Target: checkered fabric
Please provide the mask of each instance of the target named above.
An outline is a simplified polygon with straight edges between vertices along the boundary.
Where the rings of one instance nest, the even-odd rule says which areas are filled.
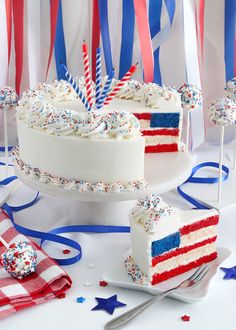
[[[60,297],[63,293],[71,287],[72,282],[69,276],[65,273],[63,269],[58,266],[55,261],[50,258],[37,244],[31,241],[26,237],[16,231],[7,215],[0,209],[0,234],[8,244],[14,243],[12,242],[27,241],[36,250],[38,258],[36,272],[28,276],[21,280],[18,280],[10,276],[0,264],[0,319],[6,317],[15,312],[24,308],[43,303],[48,301],[56,297]],[[0,255],[7,249],[0,243]]]

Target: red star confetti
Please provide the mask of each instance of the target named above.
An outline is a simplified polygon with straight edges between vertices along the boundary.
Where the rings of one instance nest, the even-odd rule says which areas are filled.
[[[60,293],[57,297],[58,299],[62,299],[66,297],[66,294],[64,292]]]
[[[109,284],[105,281],[100,281],[99,284],[101,287],[105,287]]]
[[[64,249],[63,252],[63,254],[68,255],[66,254],[70,254],[71,251],[68,249]]]
[[[182,321],[186,322],[190,321],[190,316],[186,315],[182,315],[184,316],[181,316]]]

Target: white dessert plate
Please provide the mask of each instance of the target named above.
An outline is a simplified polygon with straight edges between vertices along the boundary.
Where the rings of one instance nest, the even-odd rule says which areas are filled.
[[[155,295],[176,286],[191,275],[196,269],[162,282],[154,286],[143,286],[135,283],[132,279],[128,274],[126,268],[124,264],[124,259],[106,271],[103,276],[103,280],[107,282],[112,285],[121,287],[129,289],[139,290],[147,292],[151,294]],[[190,289],[185,289],[179,290],[170,294],[169,297],[188,303],[192,303],[197,302],[203,299],[207,296],[209,289],[210,283],[215,275],[220,264],[224,261],[231,255],[231,251],[229,249],[221,247],[217,247],[218,258],[208,263],[210,269],[208,273],[202,281],[197,287]]]
[[[143,197],[148,193],[146,192],[161,194],[169,191],[175,188],[186,180],[191,173],[192,167],[192,162],[191,155],[187,152],[170,152],[164,153],[145,154],[145,169],[144,177],[148,184],[148,190],[141,190],[126,192],[98,193],[100,192],[82,192],[63,190],[57,187],[53,187],[30,178],[21,171],[18,166],[15,166],[15,172],[19,179],[26,185],[33,189],[49,195],[82,201],[107,202],[118,201],[135,200]]]

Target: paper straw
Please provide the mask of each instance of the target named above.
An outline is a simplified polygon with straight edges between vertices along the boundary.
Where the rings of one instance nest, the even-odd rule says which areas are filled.
[[[112,81],[114,77],[114,69],[109,75],[107,79],[104,87],[100,95],[97,106],[97,109],[101,109],[104,105],[104,101],[106,98],[111,86]]]
[[[101,88],[101,49],[99,46],[96,50],[96,89],[95,91],[96,105],[97,106],[100,94]]]
[[[135,71],[138,63],[134,64],[136,65],[131,66],[129,70],[117,84],[109,94],[105,100],[104,105],[108,105],[117,94],[127,81],[130,80],[131,76]]]
[[[223,155],[224,137],[224,127],[222,124],[220,134],[220,146],[219,163],[219,167],[218,184],[218,203],[220,203],[222,198],[222,171],[223,159]]]
[[[65,65],[61,63],[61,66],[64,73],[68,82],[71,84],[75,91],[78,95],[84,105],[89,112],[91,109],[91,108],[85,97],[83,93],[79,88],[76,83],[74,79]]]
[[[91,108],[92,106],[93,108],[92,90],[92,83],[90,71],[90,67],[89,60],[87,44],[84,42],[82,46],[83,56],[84,71],[85,81],[86,92],[87,100]]]

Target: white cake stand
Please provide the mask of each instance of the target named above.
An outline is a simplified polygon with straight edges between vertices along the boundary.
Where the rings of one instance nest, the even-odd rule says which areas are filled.
[[[163,194],[175,188],[186,180],[191,173],[192,163],[190,154],[186,152],[172,152],[168,153],[145,154],[145,179],[149,186],[147,190],[142,190],[119,193],[110,193],[88,192],[67,191],[50,186],[30,178],[26,175],[17,167],[15,167],[16,174],[23,183],[31,188],[44,194],[61,198],[70,203],[69,209],[71,213],[68,217],[79,223],[84,223],[84,218],[89,219],[89,223],[110,224],[128,224],[128,214],[136,199],[142,198],[148,193],[152,193]]]
[[[175,188],[186,180],[191,173],[192,163],[190,154],[185,152],[172,152],[168,153],[149,154],[145,155],[145,172],[144,176],[149,186],[147,190],[140,190],[128,192],[113,192],[109,193],[93,192],[81,192],[59,189],[56,187],[45,184],[30,178],[22,172],[20,171],[18,167],[15,168],[16,174],[21,181],[32,189],[37,190],[45,194],[64,198],[75,199],[79,201],[100,202],[105,202],[133,200],[143,197],[147,192],[153,192],[160,194],[167,192]]]

